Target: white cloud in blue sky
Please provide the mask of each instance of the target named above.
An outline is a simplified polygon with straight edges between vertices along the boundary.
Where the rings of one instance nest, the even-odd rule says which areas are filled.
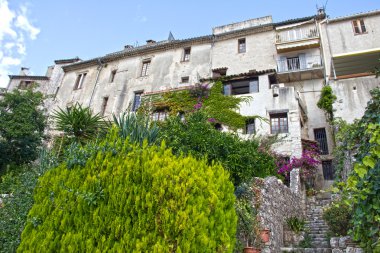
[[[0,87],[6,87],[8,83],[8,75],[11,67],[20,66],[26,54],[26,44],[27,40],[35,40],[40,32],[40,29],[33,25],[28,18],[28,10],[27,5],[21,5],[13,11],[9,6],[8,0],[0,0]]]

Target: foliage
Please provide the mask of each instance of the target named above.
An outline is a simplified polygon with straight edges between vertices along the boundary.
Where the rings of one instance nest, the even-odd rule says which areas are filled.
[[[151,104],[145,102],[145,107],[151,106],[153,110],[157,108],[168,108],[171,116],[176,116],[180,113],[190,113],[196,110],[202,110],[204,114],[208,116],[208,118],[213,119],[218,123],[225,125],[233,129],[242,128],[245,126],[246,118],[238,113],[239,105],[243,102],[249,102],[250,97],[225,96],[223,93],[223,82],[218,81],[213,83],[211,89],[209,84],[195,86],[189,90],[164,93],[161,97],[156,97]]]
[[[38,155],[38,147],[41,145],[45,126],[45,117],[41,108],[43,101],[43,95],[39,92],[34,92],[30,89],[23,91],[15,90],[9,93],[5,93],[3,99],[0,100],[0,173],[5,171],[6,166],[13,164],[17,166],[28,163],[36,159]]]
[[[340,164],[345,164],[347,159],[351,160],[351,155],[354,155],[355,162],[353,171],[349,175],[347,182],[338,184],[342,189],[342,195],[345,201],[353,208],[351,221],[352,227],[350,232],[354,240],[360,241],[362,246],[366,248],[366,252],[379,252],[380,242],[379,244],[380,232],[380,200],[378,196],[380,196],[380,94],[380,88],[370,91],[372,98],[368,103],[364,116],[359,120],[350,125],[343,122],[337,136],[341,147],[336,149],[337,158]],[[349,151],[348,155],[345,151],[345,147]]]
[[[114,124],[119,128],[119,134],[124,140],[128,137],[131,142],[137,142],[142,145],[144,140],[147,140],[148,143],[155,143],[158,137],[159,128],[157,127],[155,123],[150,124],[149,118],[140,114],[124,113],[118,117],[113,114]]]
[[[200,158],[206,156],[210,165],[214,161],[220,162],[230,173],[232,182],[237,185],[254,177],[264,177],[276,174],[275,163],[274,159],[271,155],[268,150],[260,150],[258,140],[241,140],[237,135],[219,131],[214,128],[213,124],[207,121],[208,116],[200,110],[188,115],[185,121],[181,121],[180,117],[173,117],[167,120],[160,130],[160,138],[165,141],[168,146],[172,148],[174,153],[178,155],[183,154],[190,154],[195,157]]]
[[[321,96],[317,104],[318,108],[324,110],[329,120],[332,121],[333,119],[333,105],[337,98],[333,93],[332,88],[329,86],[325,86],[322,88],[321,95]]]
[[[254,183],[251,181],[248,183],[243,183],[236,188],[235,194],[237,198],[235,202],[235,208],[238,219],[237,234],[237,243],[246,246],[259,246],[260,242],[259,234],[260,232],[260,223],[258,217],[258,213],[257,206],[254,205],[253,201],[255,198],[255,190],[253,186]],[[236,248],[242,248],[238,244]]]
[[[348,205],[348,204],[341,200],[333,202],[329,207],[327,207],[323,212],[323,218],[329,227],[329,230],[332,236],[344,236],[348,235],[348,232],[351,226],[350,224],[350,220],[352,217],[352,207]]]
[[[146,142],[142,145],[130,143],[119,138],[118,129],[113,129],[106,139],[97,145],[99,149],[87,161],[84,166],[78,164],[69,170],[65,163],[47,172],[40,180],[34,196],[35,202],[28,216],[28,221],[22,235],[22,240],[18,251],[71,252],[127,252],[132,249],[137,252],[231,252],[234,245],[237,219],[234,208],[233,186],[229,181],[229,175],[220,165],[214,164],[210,166],[203,160],[196,160],[190,156],[185,158],[175,156],[163,144],[159,147],[155,145],[149,146]],[[86,145],[80,149],[87,149]]]
[[[290,173],[293,169],[300,168],[300,175],[302,179],[306,181],[315,177],[317,170],[318,166],[320,163],[319,150],[316,144],[309,144],[305,149],[305,146],[300,158],[293,157],[289,163],[285,163],[281,160],[276,161],[279,168],[278,173],[284,176],[289,179]]]
[[[5,253],[15,252],[21,240],[21,233],[24,227],[27,218],[27,214],[33,203],[33,192],[39,176],[52,167],[56,165],[56,160],[55,156],[42,149],[39,158],[39,165],[31,167],[24,166],[16,170],[11,171],[2,177],[2,180],[0,184],[0,193],[5,194],[10,194],[9,197],[3,198],[4,206],[0,210],[0,252]]]
[[[287,227],[288,225],[289,229],[297,234],[300,234],[303,230],[304,232],[305,226],[305,221],[302,219],[297,218],[299,217],[290,217],[286,219]]]
[[[312,238],[310,234],[309,233],[305,233],[304,236],[304,238],[298,245],[299,248],[311,248],[313,247],[312,242]]]
[[[94,114],[89,107],[83,107],[78,103],[69,108],[61,109],[55,110],[52,117],[55,121],[56,125],[56,129],[63,132],[69,140],[69,144],[73,141],[84,144],[90,140],[95,139],[99,133],[103,131],[107,128],[107,124],[102,117],[98,114]]]

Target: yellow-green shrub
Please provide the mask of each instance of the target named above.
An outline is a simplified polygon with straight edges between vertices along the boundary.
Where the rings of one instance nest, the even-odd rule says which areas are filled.
[[[228,178],[228,173],[219,165],[208,166],[204,160],[199,161],[191,157],[176,157],[164,145],[160,147],[144,145],[135,145],[117,139],[115,131],[99,146],[101,146],[87,161],[84,166],[76,165],[70,170],[63,164],[45,174],[40,180],[35,192],[35,203],[28,216],[28,222],[22,234],[22,239],[18,252],[157,252],[232,252],[235,240],[236,224],[236,215],[234,209],[233,185]]]

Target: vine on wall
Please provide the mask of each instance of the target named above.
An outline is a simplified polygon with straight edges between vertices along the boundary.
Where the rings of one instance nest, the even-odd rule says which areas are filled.
[[[336,100],[337,98],[333,93],[332,88],[329,86],[323,86],[321,96],[317,104],[317,106],[325,112],[328,119],[331,121],[333,120],[333,104]]]

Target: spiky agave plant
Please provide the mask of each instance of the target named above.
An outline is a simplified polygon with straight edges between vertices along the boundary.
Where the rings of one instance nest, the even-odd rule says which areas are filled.
[[[119,133],[122,139],[129,138],[129,142],[136,142],[142,144],[145,138],[149,144],[155,143],[157,139],[159,130],[158,126],[150,121],[148,117],[142,115],[126,112],[118,116],[113,115],[114,123],[119,129]]]
[[[108,126],[107,122],[105,121],[103,117],[98,114],[94,114],[89,107],[82,107],[82,104],[77,103],[70,108],[64,108],[66,109],[59,108],[55,110],[52,117],[55,121],[56,126],[55,130],[63,131],[67,138],[73,138],[77,143],[83,144],[90,140],[95,139],[99,133],[105,130]]]

